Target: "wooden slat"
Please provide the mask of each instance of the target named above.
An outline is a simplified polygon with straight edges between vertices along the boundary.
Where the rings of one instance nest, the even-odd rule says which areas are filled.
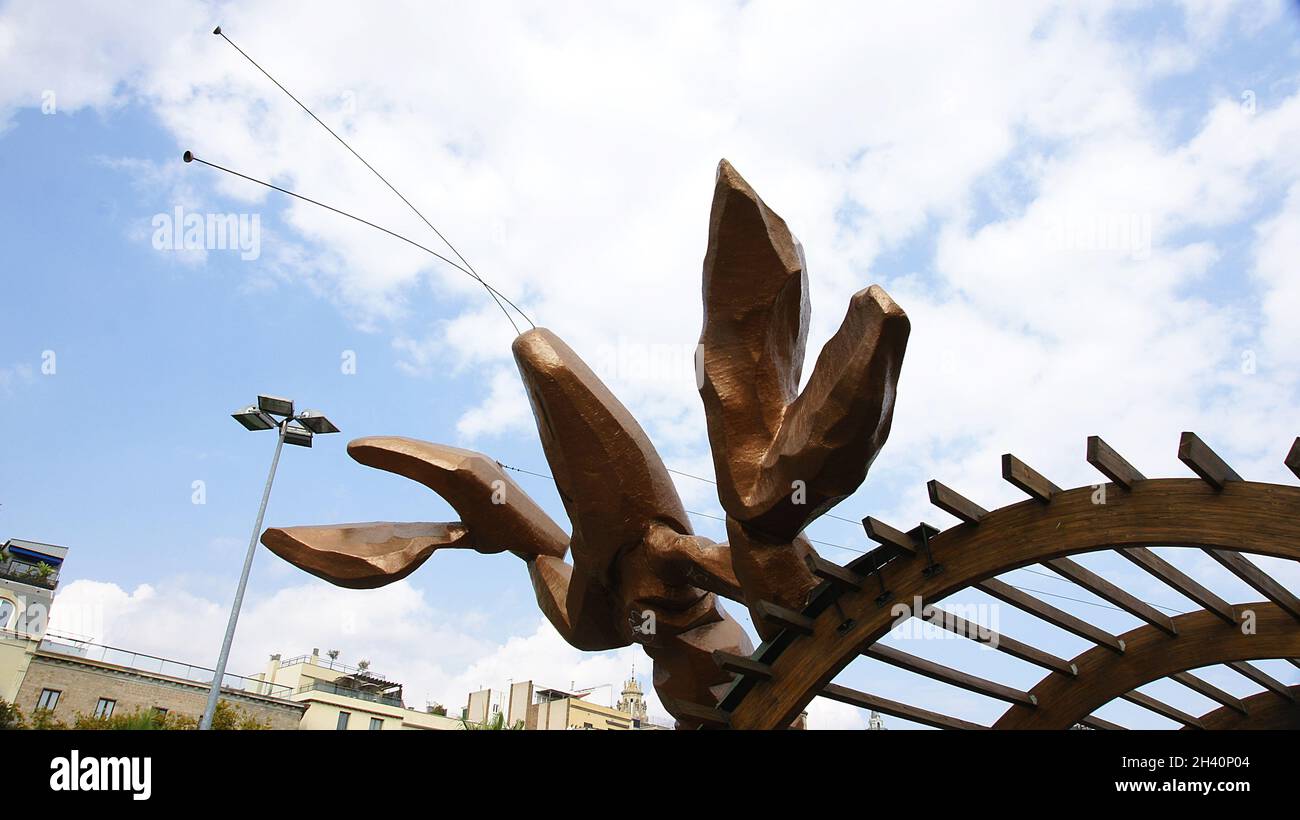
[[[866,650],[863,655],[912,672],[977,693],[1009,702],[1035,707],[1038,701],[1028,693],[921,658],[878,643]]]
[[[1126,731],[1126,727],[1117,724],[1098,717],[1095,715],[1090,715],[1079,722],[1084,725],[1097,730],[1111,730]]]
[[[1045,562],[1047,566],[1076,584],[1103,599],[1173,636],[1177,634],[1171,618],[1127,592],[1068,558],[1059,558]]]
[[[1008,452],[1002,456],[1002,477],[1007,481],[1040,502],[1049,502],[1052,496],[1061,492],[1061,488]]]
[[[967,523],[976,524],[982,518],[987,515],[988,511],[936,480],[932,480],[927,483],[928,492],[931,503]]]
[[[1284,461],[1285,465],[1298,477],[1300,477],[1300,437],[1297,437]]]
[[[1177,457],[1205,481],[1216,489],[1221,490],[1228,481],[1241,481],[1241,477],[1193,432],[1182,432]]]
[[[867,537],[880,544],[894,546],[908,554],[915,554],[918,547],[909,535],[869,516],[862,521]]]
[[[1067,660],[1050,654],[1033,646],[1006,636],[955,615],[936,608],[934,616],[924,621],[953,633],[993,648],[1004,653],[1052,671],[1072,676],[1077,675],[1077,668]]]
[[[832,683],[827,685],[819,694],[829,699],[866,709],[873,710],[894,717],[941,729],[959,729],[963,730],[986,729],[987,727],[936,712],[911,706]]]
[[[803,635],[811,635],[814,630],[814,620],[803,614],[768,601],[758,601],[755,607],[761,619],[768,624],[784,628]]]
[[[811,572],[818,577],[844,589],[856,590],[861,588],[865,577],[825,559],[813,553],[809,553],[805,558],[805,562]]]
[[[1120,697],[1189,727],[1198,729],[1203,728],[1199,718],[1177,709],[1141,692],[1134,690]]]
[[[1131,490],[1136,482],[1145,480],[1145,476],[1125,460],[1099,436],[1090,436],[1087,441],[1087,451],[1086,460],[1095,468],[1125,490]]]
[[[1227,662],[1227,666],[1283,698],[1295,702],[1295,695],[1292,688],[1246,661]]]
[[[1235,617],[1231,605],[1202,585],[1163,559],[1151,550],[1143,547],[1117,549],[1118,553],[1202,607],[1215,613],[1228,624],[1235,624]]]
[[[1120,654],[1124,653],[1124,643],[1117,637],[1067,612],[1042,601],[994,577],[979,583],[975,586],[982,591],[1012,606],[1016,607],[1077,636]]]
[[[1240,699],[1221,689],[1188,672],[1184,672],[1171,675],[1172,679],[1206,697],[1234,710],[1244,715],[1248,714],[1248,710]]]
[[[756,661],[750,658],[721,650],[714,650],[712,654],[713,660],[720,668],[733,673],[752,677],[762,680],[770,680],[772,676],[771,667],[767,664]]]
[[[1242,554],[1231,551],[1216,549],[1205,549],[1207,553],[1227,569],[1294,617],[1300,620],[1300,600],[1288,590]]]

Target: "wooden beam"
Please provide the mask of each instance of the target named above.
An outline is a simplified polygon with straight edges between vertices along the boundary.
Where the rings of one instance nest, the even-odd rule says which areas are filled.
[[[1037,705],[1037,700],[1028,693],[921,658],[884,645],[877,644],[867,649],[863,655],[918,674],[980,694],[1009,702],[1033,707]]]
[[[1002,477],[1007,481],[1035,499],[1044,503],[1050,502],[1052,496],[1060,492],[1062,489],[1010,453],[1002,455]]]
[[[918,547],[910,536],[872,517],[868,516],[862,520],[864,529],[868,538],[882,545],[894,546],[909,555],[914,555]]]
[[[865,577],[812,553],[805,555],[805,562],[811,572],[818,577],[842,589],[860,590]]]
[[[1044,602],[996,578],[992,578],[976,584],[976,588],[1012,606],[1016,607],[1077,636],[1120,654],[1125,650],[1124,642],[1117,637],[1071,614]]]
[[[931,503],[967,523],[975,524],[989,512],[935,479],[927,483],[928,492]]]
[[[1207,553],[1227,569],[1300,621],[1300,600],[1288,590],[1245,556],[1240,553],[1216,549],[1205,549]]]
[[[1068,558],[1059,558],[1045,562],[1047,566],[1081,587],[1174,637],[1177,633],[1171,617],[1159,611],[1096,574]]]
[[[1206,730],[1300,730],[1300,706],[1294,699],[1295,694],[1300,692],[1300,686],[1292,686],[1292,699],[1278,699],[1269,692],[1259,692],[1244,699],[1244,705],[1250,712],[1244,715],[1223,706],[1199,717]]]
[[[1300,437],[1297,437],[1284,461],[1285,465],[1300,479]]]
[[[811,635],[814,630],[814,620],[803,614],[768,601],[758,601],[755,608],[762,620],[771,625],[780,627],[804,635]]]
[[[1234,614],[1231,605],[1202,585],[1160,557],[1150,549],[1143,547],[1131,547],[1117,550],[1118,553],[1202,607],[1213,612],[1227,623],[1235,625]]]
[[[1244,480],[1193,432],[1182,432],[1178,452],[1178,458],[1206,482],[1217,490],[1222,490],[1227,482]]]
[[[1093,715],[1089,715],[1080,721],[1081,724],[1092,729],[1101,730],[1115,730],[1126,731],[1126,727],[1120,725],[1106,720]]]
[[[772,671],[769,665],[750,658],[721,650],[714,650],[712,656],[715,663],[721,668],[729,672],[746,676],[750,676],[762,680],[770,680],[772,676]]]
[[[1188,672],[1183,672],[1172,675],[1172,679],[1206,697],[1245,715],[1248,711],[1242,700]]]
[[[936,712],[911,706],[832,683],[825,686],[819,694],[828,699],[871,710],[902,719],[941,729],[986,729],[987,727]]]
[[[1125,490],[1131,490],[1136,482],[1145,480],[1145,476],[1124,459],[1100,437],[1095,435],[1088,438],[1086,460],[1095,468]]]
[[[934,616],[929,619],[920,619],[925,622],[937,626],[955,634],[988,646],[1004,653],[1052,671],[1072,676],[1077,675],[1077,668],[1067,660],[1050,654],[1033,646],[1006,636],[955,615],[936,608]]]
[[[1300,631],[1289,614],[1268,601],[1235,605],[1239,613],[1249,608],[1257,613],[1255,631],[1250,634],[1223,624],[1212,612],[1198,609],[1176,618],[1178,638],[1171,638],[1155,626],[1142,625],[1122,635],[1129,650],[1121,657],[1096,646],[1071,659],[1080,670],[1077,680],[1059,675],[1047,675],[1029,691],[1040,701],[1036,709],[1013,704],[993,725],[998,729],[1067,729],[1110,702],[1155,681],[1236,659],[1245,660],[1287,657],[1300,654]]]
[[[1245,661],[1236,661],[1225,664],[1230,668],[1285,699],[1295,702],[1295,695],[1293,689],[1262,670]]]
[[[1191,728],[1203,728],[1201,721],[1196,717],[1175,708],[1139,691],[1135,690],[1121,696],[1125,700],[1129,701]]]

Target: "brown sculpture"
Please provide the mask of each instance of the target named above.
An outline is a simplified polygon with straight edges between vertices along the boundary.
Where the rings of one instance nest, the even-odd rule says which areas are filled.
[[[339,586],[375,588],[407,576],[439,548],[467,548],[486,553],[511,551],[526,562],[541,610],[569,644],[584,650],[602,650],[640,643],[654,662],[654,685],[680,727],[697,727],[699,707],[713,708],[733,677],[714,662],[714,651],[748,656],[753,649],[742,627],[720,606],[718,595],[755,605],[761,600],[799,610],[816,581],[804,562],[813,549],[801,534],[806,526],[858,487],[889,432],[895,389],[909,329],[907,317],[882,289],[874,286],[854,296],[841,327],[823,349],[804,393],[798,392],[808,325],[807,277],[801,248],[784,223],[724,159],[718,169],[704,270],[705,321],[701,339],[701,388],[730,544],[719,544],[695,535],[670,477],[644,430],[574,351],[550,331],[540,327],[519,335],[511,346],[533,408],[541,443],[574,532],[569,537],[493,460],[478,453],[404,438],[362,438],[347,448],[356,461],[417,480],[447,500],[461,517],[461,522],[410,524],[377,523],[268,529],[261,538],[266,547],[297,566]],[[754,617],[756,628],[767,637],[766,620]]]

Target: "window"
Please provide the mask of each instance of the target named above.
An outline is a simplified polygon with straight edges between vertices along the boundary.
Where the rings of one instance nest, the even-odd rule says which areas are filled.
[[[108,718],[112,716],[115,707],[116,701],[111,699],[100,698],[97,703],[94,714],[95,718]]]
[[[7,599],[0,598],[0,629],[8,629],[10,620],[16,608],[13,602]]]
[[[43,689],[38,701],[37,708],[42,709],[55,710],[61,693],[61,690]]]
[[[383,726],[383,720],[379,718],[373,718],[373,716],[370,720],[370,730],[382,730]]]
[[[346,712],[340,711],[337,719],[336,730],[344,730],[348,728],[350,713]]]

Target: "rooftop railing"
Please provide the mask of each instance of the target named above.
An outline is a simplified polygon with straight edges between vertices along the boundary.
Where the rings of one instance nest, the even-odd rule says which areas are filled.
[[[280,661],[279,666],[284,668],[299,664],[308,664],[347,674],[363,674],[383,681],[385,677],[368,668],[364,669],[331,659],[327,656],[313,655],[301,655],[289,659]]]
[[[77,639],[47,632],[40,645],[41,650],[50,653],[107,664],[129,670],[173,678],[210,686],[214,675],[212,669]],[[293,692],[291,687],[227,673],[222,678],[223,689],[284,699],[288,699]]]

